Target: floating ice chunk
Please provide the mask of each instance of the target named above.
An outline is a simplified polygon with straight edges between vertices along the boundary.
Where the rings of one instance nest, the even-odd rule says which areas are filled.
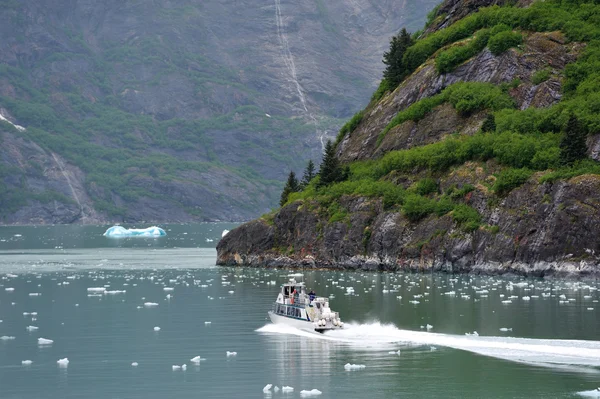
[[[204,323],[205,325],[209,325],[213,323],[210,321],[205,321]]]
[[[434,327],[432,325],[428,324],[427,323],[426,328],[428,331],[432,329]]]
[[[289,393],[294,391],[294,388],[289,386],[283,386],[281,390],[282,390],[283,393]]]
[[[237,356],[237,352],[234,352],[226,351],[226,356],[228,357]]]
[[[268,384],[263,388],[263,392],[265,393],[269,392],[272,387],[272,384]]]
[[[280,388],[277,386],[276,385],[273,389],[273,391],[277,393],[278,392],[280,391]]]
[[[358,370],[366,368],[366,366],[364,365],[356,364],[352,364],[348,363],[344,365],[344,369],[348,371],[353,370]]]
[[[150,302],[145,302],[144,305],[146,307],[154,307],[158,306],[158,303]]]
[[[41,293],[33,292],[35,293],[30,293],[27,295],[32,296],[41,296]]]
[[[39,329],[39,327],[35,326],[31,326],[31,325],[26,327],[26,330],[30,332],[35,331]]]
[[[189,360],[191,361],[191,362],[195,364],[198,364],[202,361],[206,360],[206,359],[199,357],[201,356],[197,356]]]
[[[58,359],[57,363],[59,366],[60,367],[67,367],[69,363],[69,362],[68,358]]]
[[[153,330],[156,332],[160,331],[162,329],[160,327],[156,326],[155,326]]]
[[[514,329],[510,328],[503,327],[499,329],[500,331],[505,332],[511,331]]]
[[[510,304],[513,302],[510,300],[504,300],[500,302],[502,302],[502,304]]]
[[[529,301],[531,298],[528,296],[524,296],[523,295],[522,300],[527,301]]]
[[[165,287],[162,289],[166,292],[170,292],[174,291],[174,288],[172,287]]]
[[[181,366],[179,365],[172,365],[172,369],[173,371],[177,371],[181,369]]]
[[[226,236],[229,232],[230,231],[226,229],[224,230],[223,230],[222,234],[222,238]]]
[[[170,300],[172,297],[172,295],[171,294],[167,294],[166,297],[166,299]]]
[[[303,397],[317,396],[322,394],[322,392],[316,389],[313,389],[309,391],[308,390],[304,390],[300,391],[300,396]]]
[[[106,295],[110,295],[125,294],[126,292],[126,290],[113,290],[109,291],[104,291],[105,296]]]
[[[401,353],[401,351],[399,350],[395,351],[389,351],[388,354],[400,355]]]
[[[54,341],[50,339],[40,338],[38,338],[38,345],[49,345],[53,344]]]
[[[409,302],[416,305],[420,303],[420,302],[416,300],[413,300],[409,301]]]
[[[9,292],[14,292],[15,289],[11,287],[8,287],[4,289],[6,290],[4,291]]]
[[[206,242],[212,242],[215,240],[208,238],[206,238]]]
[[[144,229],[127,229],[121,226],[112,226],[106,230],[106,231],[103,235],[106,237],[113,238],[136,237],[161,237],[167,235],[165,231],[161,228],[156,226],[152,226]]]
[[[0,336],[0,340],[2,341],[13,340],[16,338],[13,336]]]
[[[131,365],[133,367],[137,367],[139,365],[138,362],[132,362]]]
[[[234,294],[234,291],[228,291],[229,294]]]
[[[106,288],[104,287],[88,287],[87,290],[87,292],[92,293],[102,293],[106,291]]]
[[[184,363],[181,367],[182,371],[186,371],[187,369],[187,365],[185,364]]]
[[[23,365],[27,366],[32,364],[34,362],[31,360],[24,360],[20,363]]]

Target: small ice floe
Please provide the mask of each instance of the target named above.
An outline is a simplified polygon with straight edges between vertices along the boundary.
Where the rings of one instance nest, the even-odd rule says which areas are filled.
[[[181,370],[181,366],[179,365],[172,365],[172,370],[175,371]]]
[[[157,326],[156,326],[152,329],[156,332],[157,332],[161,330],[161,328]]]
[[[313,390],[304,390],[300,391],[300,396],[302,397],[306,397],[317,396],[322,394],[322,392],[316,389],[311,389]]]
[[[28,295],[33,297],[40,296],[41,296],[41,293],[33,292],[34,293],[29,293]]]
[[[290,393],[294,391],[294,388],[289,386],[283,386],[281,390],[282,390],[283,393]]]
[[[230,231],[226,229],[224,230],[223,230],[222,234],[222,238],[226,236],[229,232]]]
[[[88,293],[102,293],[107,290],[106,289],[105,287],[88,287],[87,290]]]
[[[165,231],[161,228],[156,226],[152,226],[144,229],[127,229],[121,226],[113,226],[108,228],[103,235],[110,238],[138,237],[162,237],[167,235]]]
[[[21,364],[25,366],[28,366],[32,364],[34,362],[31,360],[25,360],[21,361]]]
[[[199,357],[201,356],[197,356],[189,360],[193,363],[196,364],[200,364],[201,361],[205,361],[206,359]]]
[[[503,332],[514,331],[512,330],[514,329],[510,328],[503,327],[499,329],[499,330]]]
[[[206,325],[210,325],[213,323],[210,321],[205,321],[204,324]]]
[[[503,305],[504,304],[511,304],[512,302],[510,299],[509,300],[505,300],[501,301]]]
[[[270,391],[273,385],[272,384],[268,384],[263,388],[263,392],[266,393]]]
[[[30,332],[35,331],[39,329],[39,327],[35,326],[31,326],[31,325],[26,327],[26,330]]]
[[[38,338],[38,345],[49,345],[53,344],[54,341],[50,339],[42,338]]]
[[[15,289],[11,287],[8,287],[4,289],[6,290],[4,291],[9,292],[14,292]]]
[[[522,299],[524,301],[529,301],[532,299],[528,296],[523,296]]]
[[[273,389],[274,392],[276,393],[280,391],[280,388],[277,386],[276,385]]]
[[[415,300],[408,301],[412,304],[415,304],[416,305],[420,303],[420,302],[416,300]]]
[[[433,346],[430,346],[430,351],[432,352],[437,350],[437,347]]]
[[[433,326],[429,324],[427,324],[426,327],[427,331],[431,331],[429,330],[433,329]]]
[[[110,291],[106,290],[105,292],[104,290],[104,295],[112,295],[125,294],[126,292],[126,290],[112,290]]]
[[[226,351],[226,356],[229,357],[237,356],[237,352],[234,352]]]
[[[184,364],[181,366],[181,370],[183,371],[186,371],[187,370],[187,366],[188,365]]]
[[[133,367],[137,367],[139,365],[138,362],[132,362],[131,365]]]
[[[399,355],[401,354],[401,351],[399,350],[395,351],[389,351],[388,354]]]
[[[346,371],[359,370],[366,368],[366,365],[354,364],[352,364],[348,363],[344,365],[344,368]]]
[[[234,291],[228,291],[229,294],[234,294]]]
[[[154,307],[158,306],[158,303],[150,302],[145,302],[144,305],[146,307]]]
[[[265,113],[265,116],[269,118],[271,118],[271,115],[267,113]]]
[[[171,294],[167,294],[166,297],[167,300],[169,300],[173,297],[172,296]]]
[[[68,358],[58,359],[57,363],[59,367],[67,367],[69,363],[69,362]]]
[[[0,336],[0,341],[4,341],[13,340],[16,338],[13,336],[8,336],[4,335],[6,336]]]
[[[163,291],[167,292],[171,292],[175,290],[174,289],[173,287],[165,287],[164,286]]]
[[[215,241],[212,239],[208,238],[207,237],[206,242],[210,242],[208,243]]]
[[[473,333],[465,333],[466,336],[479,336],[478,332],[476,331],[471,332]]]

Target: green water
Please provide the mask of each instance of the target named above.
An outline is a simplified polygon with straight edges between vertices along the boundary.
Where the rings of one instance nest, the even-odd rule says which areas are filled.
[[[305,271],[305,281],[321,295],[332,295],[331,305],[347,324],[345,330],[322,336],[270,324],[266,314],[289,271],[221,268],[215,266],[215,246],[223,230],[232,228],[232,224],[163,225],[168,234],[165,238],[111,240],[101,236],[108,226],[0,227],[0,321],[0,398],[161,398],[184,397],[219,398],[299,398],[302,390],[319,389],[321,398],[571,398],[600,386],[600,354],[597,281],[557,281],[493,277]],[[262,392],[266,384],[294,387],[294,393]],[[345,371],[346,363],[366,365],[362,370]],[[55,341],[50,345],[38,346],[38,337]],[[69,358],[68,367],[59,367],[57,359]],[[197,366],[189,360],[197,355],[205,358]],[[87,288],[101,288],[113,293],[94,293]],[[172,366],[186,364],[187,370],[172,370]],[[237,351],[237,356],[226,356],[226,351]],[[28,332],[28,325],[39,328]],[[32,365],[20,364],[31,359]]]

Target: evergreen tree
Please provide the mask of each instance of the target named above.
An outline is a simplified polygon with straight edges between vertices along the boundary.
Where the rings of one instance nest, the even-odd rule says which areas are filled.
[[[495,132],[496,130],[495,116],[492,113],[488,114],[481,128],[482,132]]]
[[[294,172],[292,170],[288,176],[287,181],[280,198],[280,206],[284,206],[287,202],[290,194],[294,192],[299,192],[299,184]]]
[[[305,169],[301,183],[301,189],[302,189],[307,186],[310,182],[315,176],[315,166],[312,160],[309,160]]]
[[[331,183],[337,182],[343,180],[344,176],[344,172],[340,166],[339,161],[335,153],[335,147],[330,139],[326,144],[323,160],[320,166],[319,174],[320,178],[319,182],[319,186],[325,186]]]
[[[587,149],[586,141],[587,133],[584,128],[575,116],[571,115],[567,124],[564,135],[560,144],[560,160],[563,165],[571,165],[576,161],[586,157]]]
[[[384,52],[383,59],[383,63],[387,66],[383,75],[389,85],[390,89],[394,89],[399,85],[406,75],[406,69],[403,61],[403,57],[406,50],[413,44],[413,40],[409,32],[403,27],[399,34],[393,37],[390,42],[390,51]]]

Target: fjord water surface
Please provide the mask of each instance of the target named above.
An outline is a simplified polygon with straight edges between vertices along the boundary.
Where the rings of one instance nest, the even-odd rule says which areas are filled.
[[[169,235],[165,238],[113,240],[101,237],[107,226],[0,227],[0,398],[156,398],[185,397],[220,398],[299,398],[302,390],[319,389],[321,398],[435,398],[577,398],[579,392],[592,393],[600,384],[600,354],[597,281],[557,281],[501,277],[345,272],[305,271],[306,283],[321,295],[333,295],[331,305],[347,323],[345,331],[317,335],[270,324],[266,314],[289,271],[215,267],[215,246],[224,229],[231,229],[232,224],[162,225]],[[294,387],[294,393],[262,392],[266,384]],[[364,369],[348,371],[343,368],[346,363],[366,365]],[[52,339],[52,344],[38,345],[38,338]],[[66,368],[56,363],[62,358],[70,359]],[[187,370],[173,370],[173,365],[185,365]],[[200,355],[199,364],[189,360]]]

